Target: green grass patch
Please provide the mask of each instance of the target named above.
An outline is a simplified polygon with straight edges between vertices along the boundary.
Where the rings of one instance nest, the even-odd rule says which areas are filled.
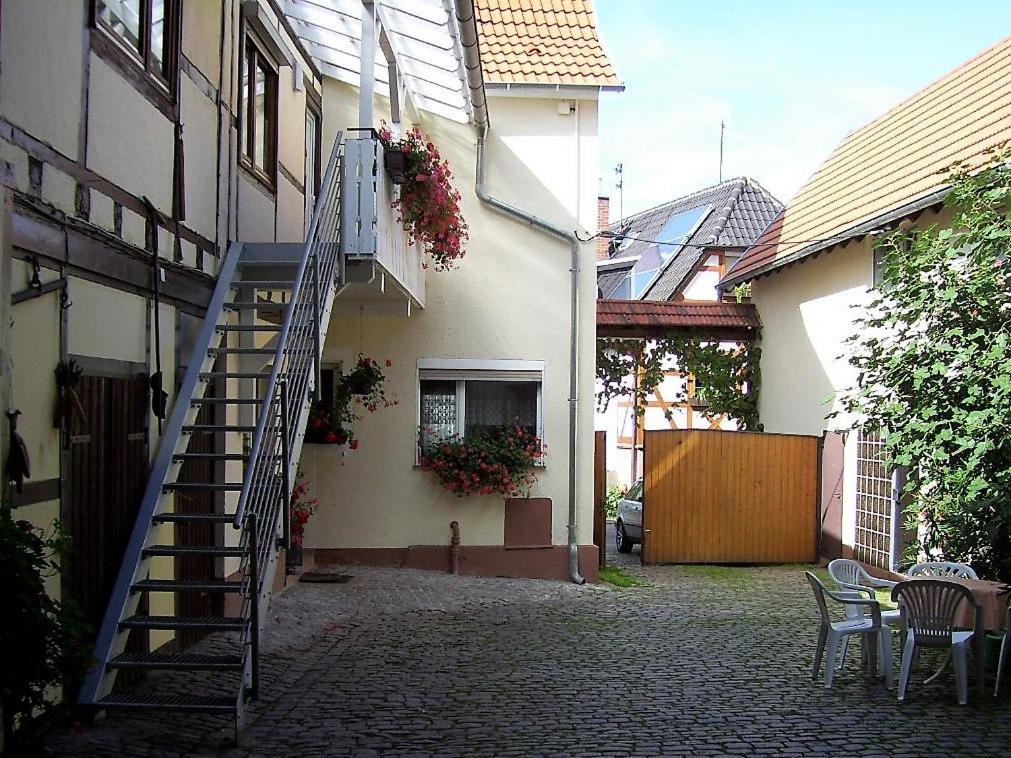
[[[599,579],[614,586],[624,588],[629,587],[646,586],[647,583],[628,574],[618,567],[610,565],[606,565],[599,570]]]

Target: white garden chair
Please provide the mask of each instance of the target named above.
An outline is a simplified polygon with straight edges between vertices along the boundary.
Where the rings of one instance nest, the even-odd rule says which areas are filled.
[[[850,559],[835,559],[829,563],[827,569],[830,576],[840,588],[864,593],[871,601],[876,598],[875,588],[893,588],[898,582],[875,577],[868,573],[858,561]],[[880,614],[883,627],[899,626],[901,622],[901,615],[898,609],[883,609]],[[856,606],[850,606],[846,608],[847,616],[852,617],[866,614],[862,609]],[[844,666],[849,641],[844,639],[839,662],[839,669]]]
[[[1005,672],[1009,657],[1011,657],[1011,605],[1008,606],[1004,636],[1002,641],[999,655],[995,686],[994,689],[994,697],[999,694],[1000,685]]]
[[[902,612],[905,634],[897,700],[904,701],[911,669],[918,647],[944,648],[950,651],[954,666],[958,701],[963,706],[967,701],[967,648],[972,644],[979,689],[983,690],[983,637],[981,609],[968,588],[963,585],[941,579],[925,579],[900,582],[892,591],[892,599],[899,603]],[[974,630],[955,630],[955,613],[962,602],[968,603],[974,610]]]
[[[836,659],[841,641],[850,635],[861,634],[866,647],[873,643],[877,654],[878,673],[885,676],[887,685],[892,685],[892,649],[890,632],[882,627],[880,607],[876,600],[863,599],[858,591],[850,590],[832,592],[811,572],[804,573],[814,592],[821,619],[821,623],[811,679],[816,681],[823,656],[827,654],[825,670],[825,688],[831,688],[836,665]],[[867,609],[867,615],[862,613],[855,617],[847,616],[844,620],[832,622],[826,598],[846,606],[859,606]],[[867,656],[869,663],[872,656]]]
[[[960,563],[934,561],[932,562],[924,562],[916,564],[907,571],[907,576],[929,576],[942,578],[946,577],[963,578],[977,580],[978,576],[970,566]]]

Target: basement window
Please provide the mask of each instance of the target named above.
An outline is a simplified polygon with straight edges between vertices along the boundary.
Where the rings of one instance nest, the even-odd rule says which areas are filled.
[[[454,435],[465,436],[494,433],[498,430],[518,426],[543,439],[542,383],[543,361],[492,361],[419,359],[419,456],[432,445]]]
[[[277,119],[278,107],[278,67],[253,36],[247,35],[244,47],[244,56],[242,70],[240,120],[240,137],[242,165],[273,190],[276,178]]]
[[[96,33],[92,35],[93,46],[102,59],[113,65],[162,111],[174,104],[181,8],[181,0],[92,0],[92,24]]]

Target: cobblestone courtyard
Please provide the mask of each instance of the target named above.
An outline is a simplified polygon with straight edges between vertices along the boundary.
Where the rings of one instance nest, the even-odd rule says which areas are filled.
[[[926,687],[918,676],[905,705],[859,669],[859,655],[852,655],[832,691],[812,683],[809,675],[817,627],[814,602],[800,567],[730,569],[713,567],[640,567],[636,554],[614,558],[649,585],[624,589],[543,581],[464,577],[405,570],[343,568],[355,577],[346,584],[298,584],[275,601],[264,647],[262,699],[252,704],[241,748],[231,746],[229,723],[217,718],[176,715],[109,716],[83,732],[54,735],[51,746],[56,754],[113,755],[691,755],[1011,755],[1011,698],[971,693],[969,706],[958,707],[950,673]]]

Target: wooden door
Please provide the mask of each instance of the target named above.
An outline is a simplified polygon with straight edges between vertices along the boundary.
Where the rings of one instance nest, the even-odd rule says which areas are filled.
[[[645,444],[643,522],[644,532],[643,563],[771,563],[810,562],[816,560],[819,507],[819,437],[702,430],[646,431]]]
[[[223,614],[223,596],[219,593],[185,591],[177,594],[177,608],[180,616],[219,616]],[[176,557],[176,576],[182,580],[208,580],[218,575],[214,557],[206,554]],[[176,543],[181,546],[212,545],[219,544],[219,527],[212,523],[177,524]],[[215,512],[216,500],[213,491],[193,491],[175,493],[175,512],[204,514]],[[177,480],[181,482],[211,482],[216,480],[216,466],[212,460],[190,459],[183,463]],[[197,432],[191,434],[187,453],[211,453],[215,451],[215,432]],[[183,629],[177,634],[180,648],[188,647],[206,635],[206,631]],[[207,425],[214,424],[214,405],[203,405],[197,416],[196,424]],[[214,396],[209,388],[206,396]]]
[[[65,519],[73,545],[64,579],[66,594],[81,607],[86,623],[97,633],[118,575],[126,547],[133,529],[146,483],[148,468],[148,392],[146,376],[142,374],[132,377],[82,376],[78,390],[85,417],[71,421],[65,499]],[[139,652],[147,649],[147,633],[134,631],[127,650]]]
[[[593,492],[594,504],[594,543],[598,548],[599,557],[598,562],[600,568],[606,564],[606,519],[605,506],[606,482],[606,431],[594,431],[594,488]]]
[[[822,472],[820,526],[820,556],[829,560],[843,557],[842,536],[843,486],[845,434],[838,432],[826,432],[823,439],[821,464]]]

